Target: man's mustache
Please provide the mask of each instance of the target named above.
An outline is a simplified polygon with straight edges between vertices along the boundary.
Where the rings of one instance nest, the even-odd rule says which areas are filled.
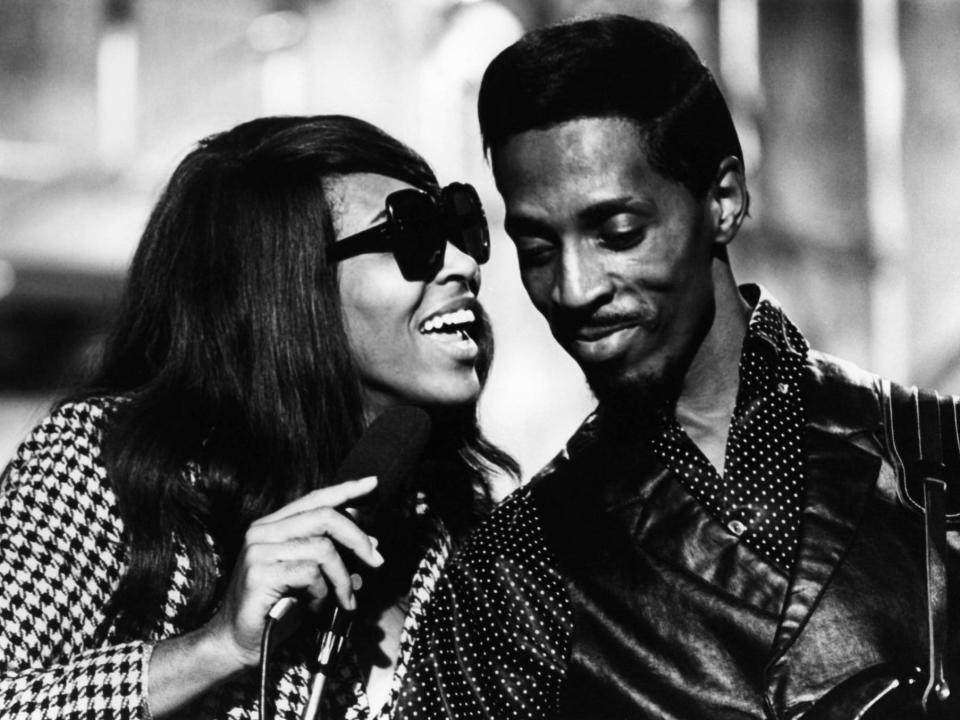
[[[644,306],[630,312],[564,311],[555,312],[551,318],[551,327],[555,336],[559,339],[572,339],[586,332],[630,326],[638,326],[647,330],[653,330],[658,324],[658,315],[653,307]]]

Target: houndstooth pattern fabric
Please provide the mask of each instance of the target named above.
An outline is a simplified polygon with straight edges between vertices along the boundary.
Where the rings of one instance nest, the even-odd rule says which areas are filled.
[[[141,641],[102,648],[91,646],[89,640],[103,620],[102,612],[122,568],[121,527],[112,508],[116,501],[106,486],[96,444],[103,408],[66,407],[41,423],[22,446],[8,470],[0,495],[0,614],[0,704],[5,718],[23,720],[45,717],[70,718],[137,717],[143,689],[141,685],[146,646]]]
[[[41,422],[22,445],[4,474],[0,494],[0,719],[5,720],[138,720],[144,717],[147,667],[154,642],[188,632],[175,621],[184,605],[192,571],[185,551],[178,552],[161,618],[136,641],[120,642],[113,628],[107,627],[103,643],[95,643],[96,630],[105,624],[105,609],[125,570],[124,528],[100,456],[100,442],[105,421],[118,402],[107,398],[66,404]],[[217,687],[180,714],[193,720],[220,718],[252,720],[258,715],[258,687],[256,673],[251,672]],[[274,692],[273,717],[279,720],[298,720],[308,695],[310,675],[306,662],[283,649],[271,658]]]

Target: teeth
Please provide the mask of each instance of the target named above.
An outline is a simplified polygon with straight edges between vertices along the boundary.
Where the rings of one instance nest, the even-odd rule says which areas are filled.
[[[458,326],[471,324],[475,321],[476,317],[473,311],[469,309],[462,309],[447,313],[441,314],[430,318],[422,325],[421,332],[425,333],[441,331],[444,327],[450,327],[451,330]]]

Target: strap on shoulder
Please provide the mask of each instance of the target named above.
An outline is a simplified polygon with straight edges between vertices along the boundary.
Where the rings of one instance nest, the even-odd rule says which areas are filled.
[[[953,492],[957,493],[956,462],[949,470],[947,466],[948,455],[956,448],[959,454],[957,402],[934,392],[909,389],[883,381],[885,434],[891,454],[898,465],[898,490],[904,503],[922,513],[924,517],[929,649],[929,667],[928,682],[923,695],[923,708],[929,710],[947,701],[951,695],[946,676],[945,659],[948,641],[946,555],[947,551],[948,483],[952,480]]]
[[[913,387],[907,388],[883,379],[881,386],[885,440],[897,474],[898,493],[903,504],[919,513],[924,511],[924,478],[938,477],[944,484],[945,521],[949,527],[960,527],[960,409],[958,399]]]

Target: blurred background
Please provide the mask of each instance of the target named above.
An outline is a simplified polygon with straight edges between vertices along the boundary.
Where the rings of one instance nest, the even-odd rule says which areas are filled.
[[[498,354],[481,416],[489,435],[519,456],[527,477],[553,454],[593,405],[577,367],[555,345],[519,285],[512,246],[500,228],[503,210],[481,153],[474,106],[485,63],[528,29],[586,12],[617,11],[661,20],[675,27],[697,48],[725,89],[743,139],[752,197],[752,214],[733,251],[737,279],[760,281],[772,291],[815,346],[907,383],[960,392],[960,246],[955,240],[960,184],[960,2],[944,0],[0,0],[0,462],[4,462],[54,398],[81,378],[110,324],[126,268],[150,207],[173,167],[198,138],[261,114],[348,113],[367,119],[414,146],[434,165],[442,182],[469,180],[480,190],[494,231],[494,257],[484,271],[483,298],[497,328]]]

